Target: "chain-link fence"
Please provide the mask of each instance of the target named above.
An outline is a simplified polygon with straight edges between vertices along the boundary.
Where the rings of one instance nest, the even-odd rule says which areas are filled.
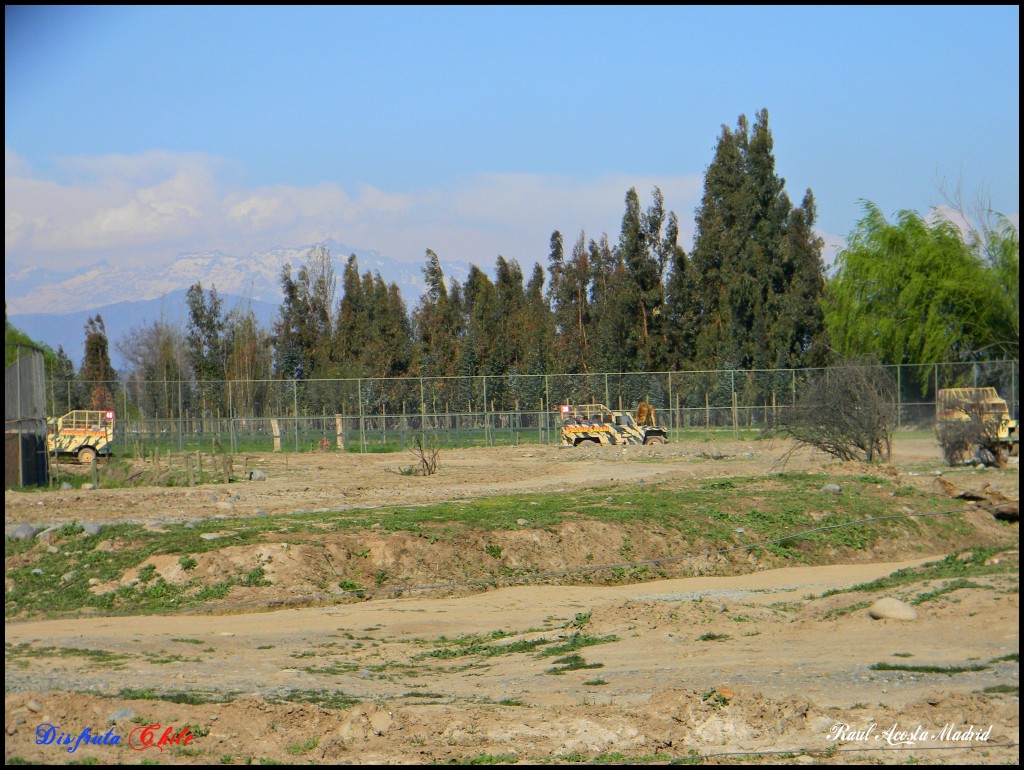
[[[633,411],[641,400],[650,403],[674,440],[698,432],[733,433],[759,431],[773,422],[773,417],[796,402],[805,384],[825,370],[791,369],[662,372],[658,373],[607,373],[285,381],[265,380],[211,382],[156,381],[108,383],[117,400],[116,444],[120,452],[139,454],[155,447],[176,451],[307,451],[327,446],[362,452],[394,451],[411,447],[417,437],[437,447],[558,442],[557,414],[561,404],[601,403],[613,409]],[[896,382],[898,430],[933,430],[936,390],[947,387],[995,387],[1016,418],[1019,408],[1019,367],[1017,361],[970,364],[939,364],[886,367]],[[62,382],[49,390],[51,414],[59,415],[75,407]],[[78,383],[79,392],[89,392],[93,383]]]

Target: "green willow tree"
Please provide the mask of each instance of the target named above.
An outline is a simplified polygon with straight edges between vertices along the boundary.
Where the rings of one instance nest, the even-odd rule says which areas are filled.
[[[848,245],[837,255],[835,276],[827,284],[823,303],[829,336],[836,351],[847,358],[873,358],[884,364],[916,364],[955,361],[975,361],[1019,354],[1019,243],[1016,229],[1004,222],[1002,230],[990,232],[985,240],[967,238],[957,225],[941,214],[929,221],[915,211],[899,211],[890,223],[874,203],[864,202],[864,215],[848,239]]]

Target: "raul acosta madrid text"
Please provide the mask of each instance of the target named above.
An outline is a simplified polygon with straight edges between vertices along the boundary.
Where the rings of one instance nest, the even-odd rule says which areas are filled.
[[[140,751],[153,748],[163,751],[164,746],[186,746],[195,738],[188,725],[179,730],[172,726],[163,726],[159,724],[141,725],[134,728],[126,737],[114,732],[113,726],[104,733],[100,730],[94,731],[88,726],[76,733],[72,731],[65,731],[54,725],[45,723],[39,725],[35,732],[37,745],[54,745],[66,748],[69,753],[74,753],[80,745],[128,747],[133,750]]]
[[[963,742],[988,741],[992,730],[993,725],[983,730],[974,726],[962,727],[949,723],[937,730],[929,730],[920,725],[910,729],[902,729],[897,722],[886,728],[880,728],[874,722],[864,728],[858,729],[840,721],[831,727],[828,737],[833,740],[844,741],[864,741],[882,743],[893,746],[900,745],[911,745],[922,741]]]

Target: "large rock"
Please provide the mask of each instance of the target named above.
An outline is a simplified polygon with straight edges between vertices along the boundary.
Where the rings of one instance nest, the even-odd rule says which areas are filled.
[[[900,600],[890,597],[885,597],[875,602],[868,610],[869,616],[874,619],[889,619],[907,621],[912,621],[917,619],[918,615],[914,607]]]
[[[12,531],[7,533],[7,538],[13,540],[20,541],[24,541],[33,539],[39,530],[38,528],[30,524],[21,524]]]

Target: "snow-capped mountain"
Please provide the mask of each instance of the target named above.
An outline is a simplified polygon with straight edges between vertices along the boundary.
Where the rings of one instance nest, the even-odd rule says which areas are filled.
[[[34,339],[55,348],[62,346],[75,361],[84,339],[83,328],[88,316],[102,314],[112,345],[133,327],[159,320],[184,324],[188,317],[184,299],[187,289],[198,281],[206,292],[215,286],[227,312],[241,302],[250,304],[259,319],[268,324],[281,300],[280,275],[286,263],[297,273],[314,245],[296,247],[285,247],[242,257],[218,251],[182,254],[161,266],[117,267],[103,261],[82,269],[63,273],[39,267],[8,271],[5,266],[5,299],[9,321]],[[352,249],[331,240],[318,245],[327,246],[332,256],[338,281],[337,298],[341,296],[341,278],[349,256],[355,253],[360,274],[379,272],[386,284],[397,283],[410,312],[425,291],[422,265],[402,263],[374,251]],[[470,267],[467,263],[441,261],[445,277],[464,282]]]
[[[289,264],[297,271],[313,246],[281,247],[267,252],[240,257],[219,251],[181,254],[169,263],[158,266],[119,267],[103,262],[73,272],[63,273],[38,267],[5,273],[5,296],[8,312],[12,317],[32,313],[63,313],[95,309],[120,302],[157,299],[178,289],[186,289],[199,281],[206,290],[215,285],[218,292],[277,304],[280,300],[280,276],[284,265]],[[331,241],[322,243],[331,251],[339,281],[346,261],[351,254],[356,254],[360,272],[380,273],[386,283],[396,283],[410,308],[424,291],[422,265],[400,263],[375,251],[352,249]],[[469,266],[461,263],[441,262],[446,276],[462,281],[468,274]]]

